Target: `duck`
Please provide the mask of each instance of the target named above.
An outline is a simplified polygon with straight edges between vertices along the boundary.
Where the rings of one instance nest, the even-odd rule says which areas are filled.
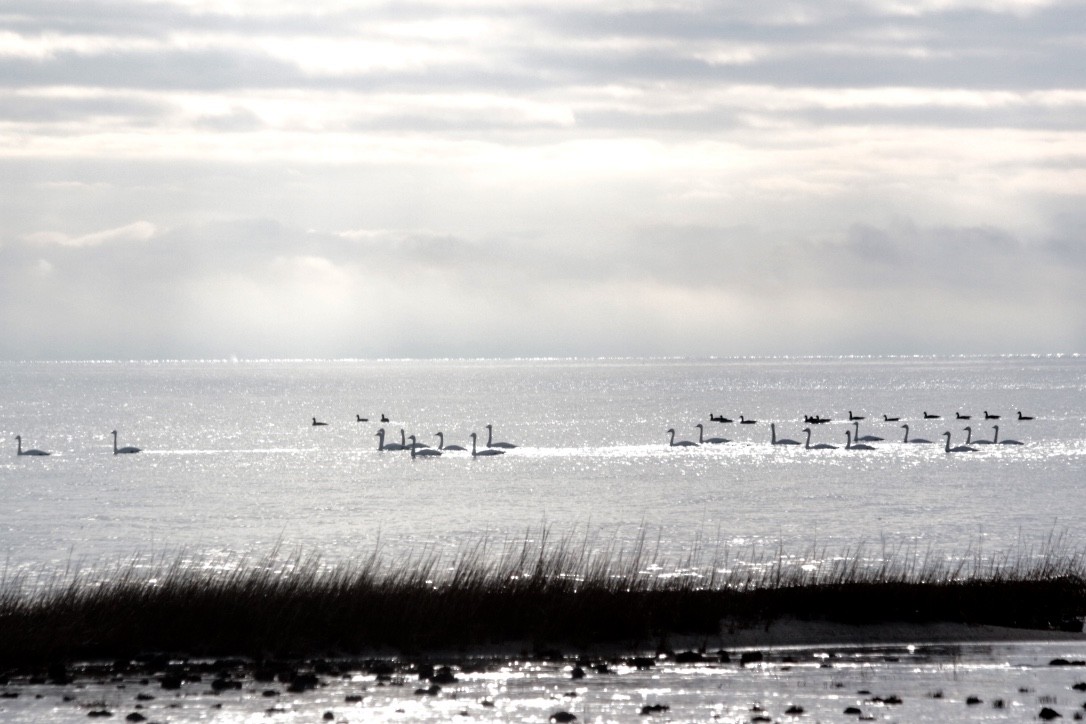
[[[971,419],[971,415],[962,415],[959,411],[954,414],[956,415],[956,419],[961,420],[969,420]]]
[[[706,439],[703,436],[703,425],[699,423],[695,426],[699,429],[699,444],[721,444],[730,442],[730,440],[722,437],[713,437]]]
[[[16,435],[15,438],[17,441],[17,456],[50,456],[52,453],[37,449],[22,450],[21,443],[22,440],[21,435]]]
[[[926,419],[941,419],[941,416],[936,414],[931,414],[924,410],[923,414],[923,418]]]
[[[986,420],[996,419],[1000,419],[1000,415],[996,414],[991,414],[986,410],[985,409],[984,414]]]
[[[361,423],[364,422],[369,422],[369,420],[370,419],[361,417],[359,414],[356,414],[356,421]]]
[[[380,417],[380,422],[383,423],[389,423],[390,421],[388,417],[383,413],[382,413]]]
[[[945,452],[950,453],[975,452],[976,448],[964,445],[952,447],[950,445],[951,432],[947,431],[942,434],[946,437]]]
[[[865,417],[864,416],[860,416],[854,415],[852,411],[850,409],[849,411],[849,415],[848,419],[851,421],[856,421],[865,419]]]
[[[931,442],[930,440],[919,438],[909,439],[909,424],[904,424],[900,426],[905,429],[905,435],[903,443],[930,444]]]
[[[493,428],[492,424],[487,424],[486,428],[488,432],[487,448],[492,448],[512,449],[518,447],[514,444],[505,442],[492,442],[492,434]]]
[[[326,422],[318,421],[317,418],[313,417],[312,420],[312,426],[326,426],[329,424]]]
[[[779,440],[776,438],[775,427],[775,423],[771,423],[771,444],[776,445],[799,445],[801,444],[797,441],[785,438]]]
[[[998,425],[993,426],[994,430],[994,435],[993,444],[1008,445],[1023,445],[1024,443],[1016,440],[1010,439],[1002,440],[1002,441],[998,439],[999,431]]]
[[[1020,421],[1025,421],[1034,420],[1034,416],[1028,416],[1024,415],[1019,409],[1017,412],[1017,419]]]
[[[698,443],[686,440],[675,441],[675,430],[672,428],[667,430],[667,432],[670,436],[669,446],[674,447],[689,447],[698,446]]]
[[[439,445],[438,450],[445,451],[466,451],[466,448],[455,444],[446,446],[444,443],[443,432],[439,431],[434,434],[439,439]]]
[[[862,443],[853,443],[852,441],[851,432],[846,430],[846,450],[851,450],[866,451],[875,450],[875,448],[869,445]]]
[[[722,415],[718,416],[714,416],[711,412],[710,417],[710,421],[720,423],[732,423],[733,420]]]
[[[873,435],[868,435],[860,436],[858,426],[858,421],[854,421],[854,439],[858,442],[874,442],[883,441],[885,438]]]
[[[496,456],[505,454],[504,450],[492,448],[487,448],[477,452],[476,446],[477,436],[475,432],[471,432],[470,436],[472,440],[472,448],[471,453],[473,457],[488,456]]]
[[[129,446],[118,448],[117,439],[118,432],[115,430],[111,432],[113,439],[113,450],[114,454],[133,454],[141,452],[141,448]]]
[[[407,449],[405,445],[393,442],[385,444],[385,432],[384,428],[380,428],[375,434],[379,439],[378,451],[401,451]]]
[[[811,433],[811,428],[806,428],[802,431],[806,433],[806,439],[804,448],[808,450],[837,449],[837,446],[826,443],[821,443],[814,445],[810,445]]]
[[[756,420],[746,420],[742,414],[739,419],[741,424],[757,424]]]
[[[438,457],[442,455],[442,452],[427,447],[427,448],[418,449],[416,437],[413,435],[408,438],[411,442],[410,450],[412,459],[419,457]]]
[[[890,417],[885,414],[883,414],[884,421],[887,422],[896,422],[900,421],[901,417]]]

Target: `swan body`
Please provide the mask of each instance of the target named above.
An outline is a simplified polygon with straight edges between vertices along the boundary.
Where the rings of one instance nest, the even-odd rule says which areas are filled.
[[[437,457],[442,455],[442,452],[427,447],[427,448],[418,449],[416,437],[413,435],[408,438],[411,442],[410,450],[412,459],[419,457]]]
[[[504,450],[492,448],[487,448],[477,452],[476,445],[477,434],[473,432],[470,435],[472,442],[472,448],[471,453],[473,457],[486,456],[495,456],[504,454]]]
[[[810,428],[806,428],[803,430],[806,434],[806,441],[804,447],[808,450],[837,449],[837,446],[826,443],[821,443],[814,445],[810,445],[811,432]]]
[[[798,441],[791,440],[786,438],[778,440],[775,433],[775,423],[771,423],[771,444],[776,445],[799,445]]]
[[[133,454],[141,452],[141,448],[129,446],[118,448],[117,441],[118,432],[115,430],[111,432],[113,439],[113,450],[114,454]]]
[[[312,426],[327,426],[328,423],[319,421],[314,417],[313,419],[312,417]]]
[[[703,425],[699,423],[695,426],[699,429],[699,444],[721,444],[730,442],[730,440],[722,437],[713,437],[706,439],[703,436]]]
[[[23,450],[21,446],[21,435],[16,435],[15,438],[18,444],[17,449],[17,455],[22,456],[48,456],[52,453],[36,449]]]
[[[851,410],[849,410],[849,420],[852,421],[856,421],[865,419],[865,417],[863,416],[855,416]]]
[[[1023,421],[1034,420],[1034,416],[1027,416],[1023,415],[1021,411],[1017,411],[1017,420]]]
[[[495,448],[512,449],[518,447],[514,444],[505,442],[492,442],[492,425],[487,423],[486,428],[488,432],[487,448]]]
[[[968,446],[973,445],[988,445],[993,444],[993,441],[985,440],[975,440],[975,441],[971,439],[971,427],[968,426],[962,429],[967,431],[967,439],[965,444]]]
[[[985,409],[984,413],[985,417],[986,420],[995,419],[1000,419],[1000,415],[996,414],[991,414],[987,411]]]
[[[846,450],[854,450],[865,451],[875,450],[875,448],[869,445],[862,443],[853,443],[851,437],[851,432],[846,430]]]
[[[385,431],[382,427],[375,435],[379,438],[378,451],[398,451],[407,450],[406,446],[399,443],[391,442],[393,443],[385,443]]]
[[[936,414],[930,414],[924,410],[923,415],[924,419],[941,419],[941,416],[940,416]]]
[[[951,432],[947,431],[942,434],[946,437],[945,452],[949,453],[976,452],[976,448],[971,447],[964,445],[952,447],[950,445]]]
[[[860,436],[858,426],[858,421],[854,421],[854,439],[858,442],[874,442],[883,441],[884,438],[872,435],[868,435]]]
[[[930,440],[919,438],[909,439],[909,427],[906,423],[900,426],[905,429],[905,435],[903,443],[930,444],[931,442]]]
[[[438,431],[435,435],[439,441],[439,445],[438,450],[445,451],[466,451],[466,448],[458,445],[450,445],[446,446],[444,443],[443,432]]]
[[[999,430],[998,424],[997,426],[993,426],[995,432],[994,435],[993,444],[1008,445],[1022,445],[1025,444],[1017,440],[1009,439],[1000,441],[998,438]]]
[[[755,424],[758,422],[755,420],[749,420],[745,419],[743,415],[740,415],[740,423],[743,424]]]
[[[695,442],[685,440],[675,441],[675,430],[672,428],[667,431],[670,436],[669,446],[674,447],[689,447],[698,446],[698,443],[693,443]]]
[[[883,414],[884,421],[887,422],[895,422],[900,421],[900,417],[890,417],[885,414]]]

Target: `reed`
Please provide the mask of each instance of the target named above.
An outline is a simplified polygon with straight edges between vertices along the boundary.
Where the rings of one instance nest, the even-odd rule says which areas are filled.
[[[0,666],[22,666],[59,661],[127,658],[151,652],[204,656],[296,657],[357,655],[369,652],[467,651],[488,645],[545,648],[610,644],[647,645],[676,634],[700,635],[710,641],[725,623],[754,626],[786,616],[849,623],[910,622],[953,622],[1044,629],[1080,629],[1086,609],[1086,555],[1066,547],[1061,537],[1051,537],[1038,549],[983,556],[978,551],[952,558],[906,547],[868,552],[863,546],[836,554],[813,548],[800,556],[777,550],[694,549],[679,561],[665,561],[643,533],[629,549],[569,535],[556,540],[546,531],[496,548],[488,539],[464,546],[448,557],[433,549],[388,560],[375,551],[348,566],[325,566],[318,557],[274,551],[264,558],[214,570],[194,564],[183,556],[155,562],[127,561],[101,571],[75,572],[50,585],[34,587],[18,576],[0,582]]]

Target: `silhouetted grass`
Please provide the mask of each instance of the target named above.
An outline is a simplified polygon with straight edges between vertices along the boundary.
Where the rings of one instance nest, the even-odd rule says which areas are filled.
[[[862,548],[831,557],[821,550],[798,557],[752,549],[739,557],[717,551],[706,565],[698,549],[674,565],[660,565],[642,537],[629,551],[610,545],[600,550],[570,537],[553,542],[546,531],[494,552],[486,541],[459,549],[451,561],[432,551],[385,563],[376,552],[351,566],[330,569],[314,558],[273,553],[264,560],[226,570],[203,570],[178,560],[148,567],[134,562],[33,590],[16,578],[0,585],[0,666],[21,666],[65,660],[125,658],[155,652],[203,656],[285,657],[349,655],[386,650],[408,653],[469,649],[489,645],[589,647],[605,643],[650,644],[674,634],[716,635],[724,622],[751,626],[786,616],[854,623],[900,622],[953,622],[1047,629],[1071,629],[1086,612],[1086,559],[1081,552],[1064,550],[1060,539],[1049,540],[1039,552],[1023,551],[994,558],[970,554],[951,562],[930,552],[895,550],[868,556]]]

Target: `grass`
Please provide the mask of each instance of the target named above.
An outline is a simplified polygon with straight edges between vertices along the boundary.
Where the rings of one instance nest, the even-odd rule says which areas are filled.
[[[546,530],[494,551],[487,540],[460,548],[451,559],[430,551],[387,563],[376,551],[351,566],[330,569],[317,558],[273,552],[266,559],[221,570],[205,570],[178,559],[149,566],[135,560],[103,572],[70,575],[64,582],[32,588],[18,578],[0,583],[0,666],[21,667],[60,661],[127,658],[154,652],[193,656],[298,657],[349,656],[386,649],[408,654],[503,645],[588,648],[602,644],[647,645],[677,634],[702,635],[710,642],[724,622],[756,626],[785,616],[852,623],[907,622],[953,622],[1041,629],[1080,629],[1086,609],[1086,556],[1051,537],[1040,549],[990,556],[971,553],[951,560],[929,551],[881,549],[873,556],[860,547],[834,556],[815,549],[802,556],[787,556],[783,550],[730,552],[696,550],[678,562],[660,561],[643,536],[628,550],[567,537],[554,541]]]

